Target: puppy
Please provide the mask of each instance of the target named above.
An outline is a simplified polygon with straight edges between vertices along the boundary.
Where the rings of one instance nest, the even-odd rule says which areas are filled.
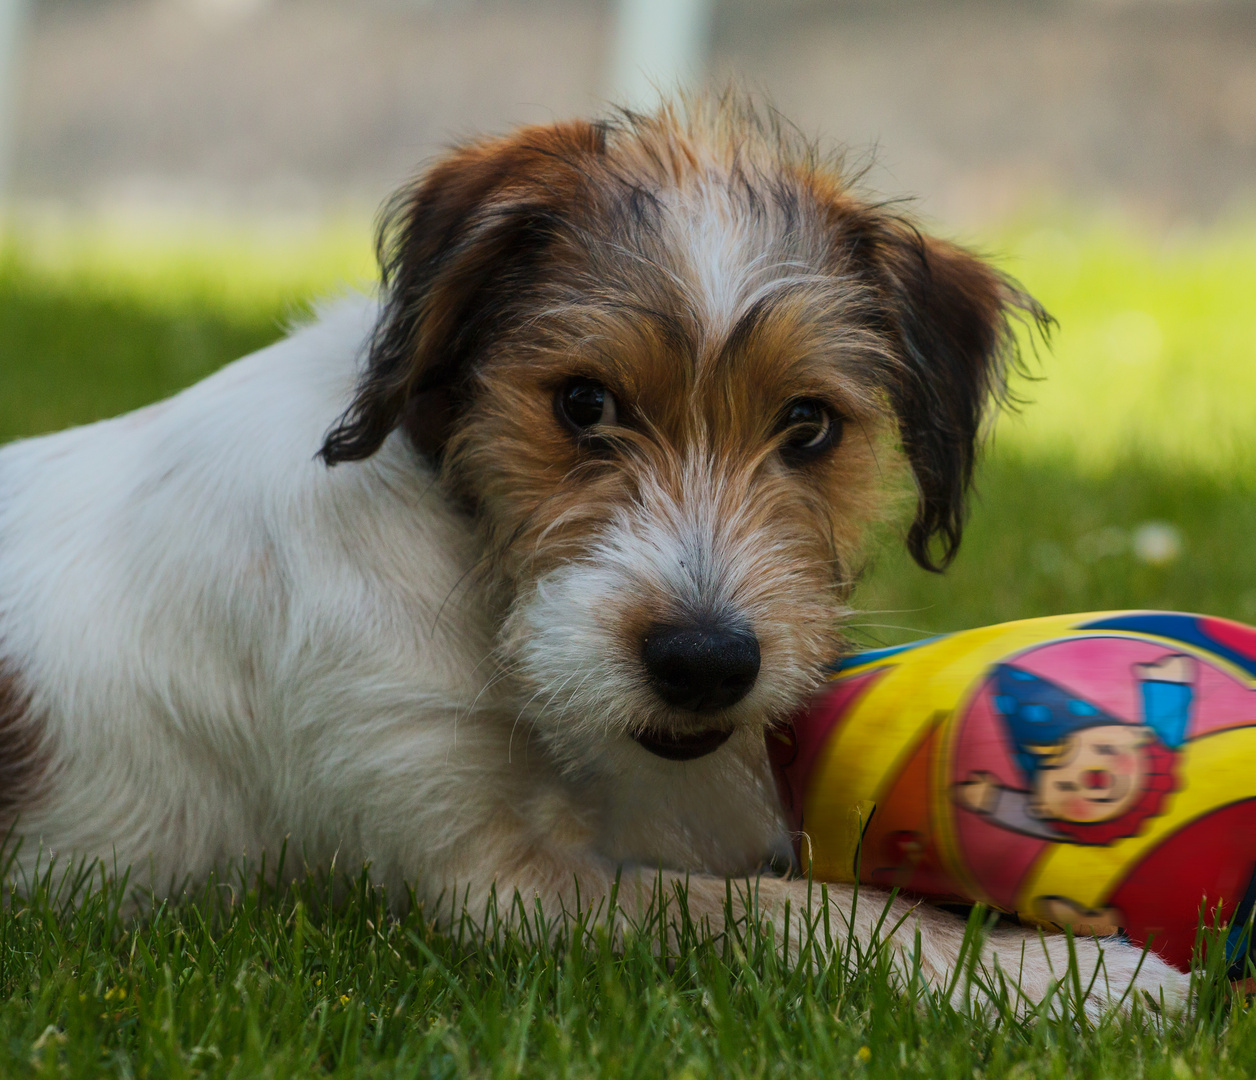
[[[979,425],[1012,351],[1010,317],[1045,318],[1033,301],[989,266],[853,195],[837,169],[745,104],[729,98],[669,105],[654,115],[530,128],[458,147],[392,202],[382,227],[380,298],[355,300],[169,400],[115,419],[0,450],[0,826],[19,838],[18,876],[50,857],[98,857],[161,893],[241,856],[290,846],[312,863],[370,864],[373,877],[400,896],[407,881],[427,904],[456,897],[472,916],[515,890],[549,914],[606,903],[617,880],[624,919],[641,915],[656,885],[684,887],[693,917],[721,930],[730,876],[737,918],[819,919],[868,946],[888,898],[831,886],[825,900],[804,881],[750,876],[789,846],[766,761],[764,732],[797,709],[844,646],[841,628],[864,541],[908,479],[916,496],[907,545],[924,567],[942,567],[958,546]],[[1178,1004],[1186,978],[1119,941],[1075,945],[1096,1011],[1137,987]],[[957,961],[963,926],[949,914],[897,900],[882,924],[904,956],[918,945],[925,977],[942,985]],[[981,957],[1037,1001],[1067,969],[1065,939],[1000,929]]]

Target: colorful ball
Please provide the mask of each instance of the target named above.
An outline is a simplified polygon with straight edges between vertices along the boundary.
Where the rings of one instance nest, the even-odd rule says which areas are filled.
[[[1235,964],[1246,955],[1246,924],[1256,903],[1256,630],[1222,619],[1161,612],[1116,612],[1042,618],[998,625],[852,656],[836,666],[832,682],[807,711],[768,740],[783,802],[797,835],[799,860],[819,880],[860,881],[950,902],[982,902],[1036,923],[1098,933],[1122,932],[1184,968],[1191,962],[1201,916],[1232,923],[1226,949]]]

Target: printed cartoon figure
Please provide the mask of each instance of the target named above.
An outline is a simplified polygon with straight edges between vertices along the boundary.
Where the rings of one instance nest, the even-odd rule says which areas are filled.
[[[1141,725],[1123,721],[1050,681],[1011,664],[996,665],[993,677],[993,702],[1013,746],[1015,759],[1029,784],[1028,791],[1002,785],[992,773],[976,771],[952,788],[956,803],[1018,833],[1056,842],[1103,846],[1138,833],[1146,820],[1160,813],[1165,799],[1175,789],[1177,753],[1186,737],[1196,678],[1196,660],[1174,653],[1154,663],[1133,665],[1135,678],[1140,682],[1144,716]]]

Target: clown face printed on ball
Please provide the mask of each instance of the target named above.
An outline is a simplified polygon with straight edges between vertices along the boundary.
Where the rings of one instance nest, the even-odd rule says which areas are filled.
[[[1148,746],[1155,735],[1147,726],[1117,723],[1079,729],[1055,746],[1034,748],[1038,761],[1030,807],[1032,813],[1041,819],[1085,823],[1109,820],[1123,814],[1133,806],[1145,788],[1144,781],[1149,770]]]

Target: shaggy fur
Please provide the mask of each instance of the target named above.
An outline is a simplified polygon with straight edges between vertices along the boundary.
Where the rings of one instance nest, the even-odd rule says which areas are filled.
[[[519,890],[549,913],[606,900],[618,874],[627,918],[642,910],[660,867],[666,884],[686,882],[693,915],[721,927],[729,875],[743,880],[789,847],[765,757],[764,732],[797,709],[844,646],[840,625],[869,528],[891,511],[905,483],[916,493],[908,546],[924,566],[943,566],[958,545],[979,424],[1010,357],[1010,317],[1044,315],[1014,284],[965,252],[856,197],[831,164],[735,100],[670,107],[653,116],[535,128],[460,146],[393,201],[381,233],[381,299],[353,301],[168,401],[125,417],[3,448],[0,462],[0,817],[17,817],[24,873],[44,854],[104,857],[160,892],[247,852],[275,851],[286,839],[312,863],[361,863],[398,894],[408,881],[426,903],[457,895],[475,916],[493,891]],[[758,674],[740,699],[697,713],[669,704],[645,669],[645,643],[667,626],[714,626],[758,643]],[[983,960],[1001,966],[1036,1001],[1067,965],[1064,939],[998,930]],[[926,976],[941,982],[956,961],[963,926],[942,912],[897,901],[886,923],[905,952],[919,939]],[[867,943],[886,898],[833,887],[829,923]],[[1140,962],[1137,950],[1113,941],[1091,999],[1096,1011],[1125,992]],[[806,882],[766,877],[756,881],[762,918],[806,917]],[[605,390],[605,419],[580,428],[563,409],[573,378]],[[1137,984],[1180,1003],[1186,980],[1149,956]],[[796,403],[822,409],[829,437],[819,451],[801,450]],[[1101,947],[1078,941],[1085,986]],[[657,751],[707,741],[683,762]]]

